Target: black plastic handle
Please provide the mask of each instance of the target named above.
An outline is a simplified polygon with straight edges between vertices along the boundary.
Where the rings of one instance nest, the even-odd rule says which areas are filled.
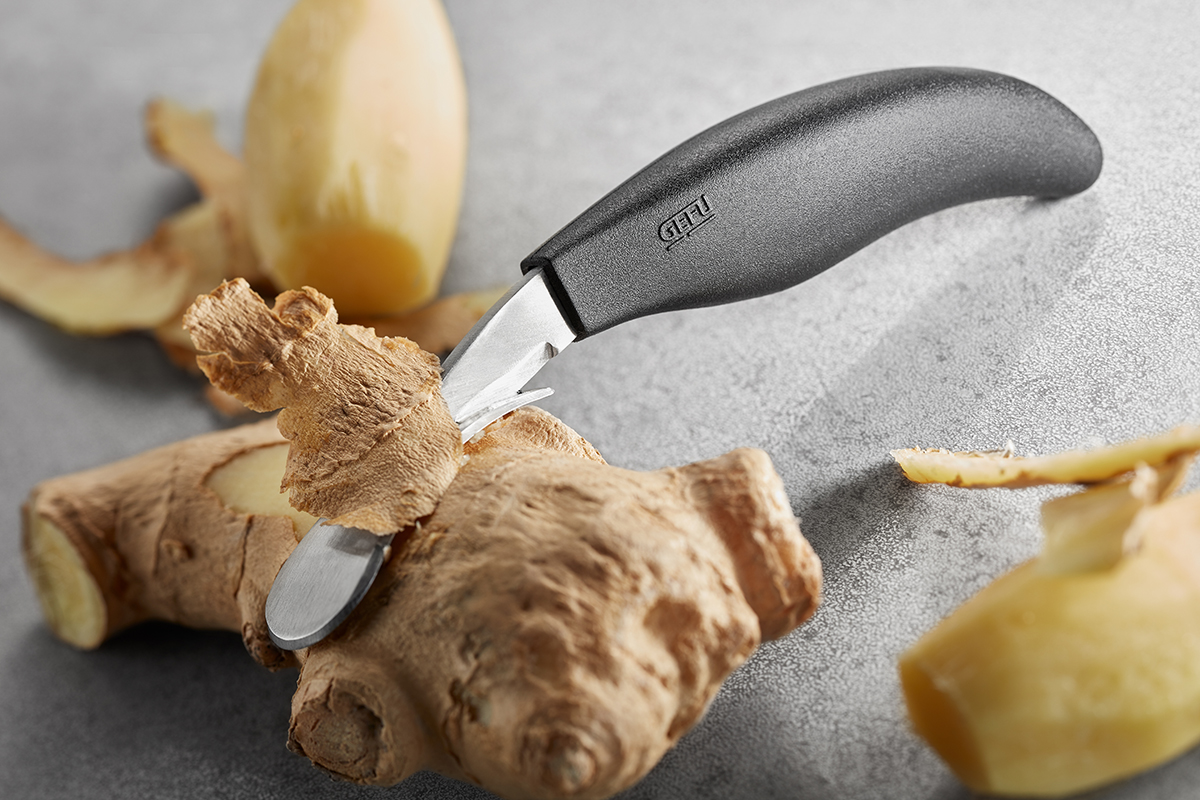
[[[913,68],[865,74],[810,88],[767,103],[718,124],[671,150],[596,203],[523,261],[522,271],[543,267],[570,323],[582,338],[637,317],[670,310],[720,304],[776,292],[807,280],[901,225],[944,208],[976,200],[1019,195],[1058,197],[1080,192],[1096,181],[1102,165],[1101,146],[1092,131],[1064,105],[1034,86],[1005,75],[962,68]]]

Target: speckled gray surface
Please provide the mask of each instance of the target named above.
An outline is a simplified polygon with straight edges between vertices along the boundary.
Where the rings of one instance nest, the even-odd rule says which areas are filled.
[[[968,794],[906,727],[894,666],[901,649],[991,578],[1035,552],[1038,492],[969,492],[904,485],[886,456],[896,446],[988,447],[1012,439],[1024,453],[1116,440],[1200,420],[1200,165],[1195,132],[1200,129],[1200,7],[1190,2],[848,2],[824,6],[786,2],[449,2],[471,92],[472,140],[465,206],[445,288],[455,290],[510,281],[520,258],[608,189],[673,144],[732,113],[789,91],[858,72],[924,64],[975,66],[1010,73],[1052,92],[1092,125],[1106,149],[1105,172],[1086,195],[1054,203],[1008,200],[952,209],[905,227],[802,287],[758,301],[637,321],[575,346],[545,371],[558,393],[544,405],[587,436],[616,464],[645,469],[699,459],[743,444],[769,451],[826,569],[827,601],[812,624],[761,651],[729,680],[706,717],[627,798],[960,798]],[[389,791],[334,784],[283,747],[293,676],[267,674],[246,657],[237,636],[149,626],[126,633],[93,653],[75,653],[46,634],[18,559],[18,507],[34,482],[216,427],[195,383],[175,372],[144,337],[74,340],[8,307],[0,309],[0,794],[7,798],[469,798],[485,794],[424,773]],[[218,111],[222,138],[234,146],[258,53],[286,2],[0,2],[0,212],[45,245],[76,257],[133,243],[192,194],[185,180],[153,162],[143,149],[138,112],[148,96],[163,94]],[[1200,751],[1094,798],[1192,798],[1200,781]]]

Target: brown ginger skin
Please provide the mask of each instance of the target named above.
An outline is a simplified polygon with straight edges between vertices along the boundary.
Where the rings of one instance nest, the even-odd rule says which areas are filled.
[[[198,437],[101,469],[55,479],[36,488],[27,509],[27,522],[42,516],[67,533],[93,568],[110,613],[109,633],[145,618],[240,631],[254,658],[270,668],[301,665],[288,744],[334,775],[354,782],[391,785],[424,768],[478,783],[506,798],[606,797],[638,781],[701,715],[725,678],[766,638],[785,634],[813,613],[821,590],[819,562],[800,534],[766,454],[746,449],[684,467],[642,474],[606,465],[590,445],[548,414],[531,408],[516,412],[468,447],[468,459],[431,517],[405,534],[364,602],[333,636],[293,655],[278,651],[267,637],[263,609],[270,582],[297,540],[293,523],[285,516],[233,510],[203,485],[216,468],[256,448],[281,446],[270,421]]]
[[[683,468],[637,473],[608,466],[583,442],[546,413],[526,408],[478,443],[436,510],[387,565],[359,611],[333,636],[309,649],[293,703],[290,745],[333,773],[360,782],[391,784],[424,767],[463,776],[505,797],[606,797],[637,781],[698,720],[726,676],[750,654],[763,637],[787,633],[814,612],[820,589],[820,564],[799,533],[776,474],[762,451],[740,450]]]
[[[198,348],[209,353],[196,359],[213,385],[257,411],[284,409],[278,420],[280,432],[292,443],[282,484],[289,489],[291,505],[337,523],[391,534],[430,513],[458,468],[461,452],[460,433],[441,397],[439,361],[404,338],[378,338],[367,328],[339,325],[331,299],[311,289],[282,293],[271,310],[243,279],[225,283],[196,302],[183,318]]]

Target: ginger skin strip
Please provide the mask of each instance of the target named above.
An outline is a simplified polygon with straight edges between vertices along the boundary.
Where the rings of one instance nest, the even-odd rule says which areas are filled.
[[[1158,467],[1180,456],[1200,450],[1200,426],[1183,425],[1160,435],[1089,450],[1075,450],[1039,457],[1017,457],[1008,449],[987,452],[913,448],[895,450],[891,453],[909,480],[918,483],[939,483],[966,488],[986,488],[995,487],[1018,488],[1052,484],[1094,484],[1114,478],[1131,471],[1139,464]]]
[[[364,601],[332,636],[295,654],[279,652],[265,635],[264,595],[307,518],[290,516],[278,505],[285,441],[269,421],[184,441],[105,469],[45,482],[34,490],[26,509],[25,553],[48,619],[56,632],[78,646],[91,647],[122,626],[150,618],[240,631],[254,659],[271,668],[300,667],[287,743],[322,769],[353,782],[390,786],[425,768],[477,784],[506,798],[603,798],[634,784],[700,718],[725,678],[764,640],[784,636],[812,615],[820,599],[820,562],[800,532],[780,481],[764,452],[744,448],[697,464],[642,473],[610,467],[584,439],[547,413],[527,407],[510,414],[453,455],[455,470],[431,511],[401,529],[389,559]],[[335,312],[317,292],[290,293],[271,310],[238,285],[228,285],[211,296],[212,320],[229,318],[225,333],[206,327],[219,381],[243,396],[283,398],[297,434],[287,447],[342,418],[347,439],[376,440],[370,420],[375,409],[348,402],[314,403],[303,385],[320,386],[324,395],[347,398],[374,379],[382,357],[408,349],[335,324]],[[347,462],[346,474],[401,487],[427,467],[387,458],[364,470],[361,460]],[[435,397],[438,382],[426,385],[421,354],[388,367]],[[88,637],[71,637],[73,608],[103,618]],[[253,324],[232,325],[244,313]]]

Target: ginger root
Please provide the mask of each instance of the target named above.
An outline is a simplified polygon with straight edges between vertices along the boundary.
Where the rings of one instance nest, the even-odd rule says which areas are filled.
[[[280,467],[286,446],[272,420],[194,438],[109,465],[47,481],[35,487],[24,509],[24,554],[40,602],[53,630],[71,645],[91,649],[122,628],[147,619],[160,619],[198,627],[239,630],[250,652],[270,666],[289,660],[269,641],[262,610],[274,573],[295,543],[299,529],[307,530],[316,519],[279,508],[277,482],[267,492],[262,481],[249,481],[256,471],[208,485],[210,477],[232,469],[241,456],[261,460],[263,449],[272,450]],[[223,503],[217,489],[240,485],[245,496]],[[267,513],[247,512],[250,507]]]
[[[813,612],[819,585],[818,562],[799,536],[777,479],[761,451],[742,451],[680,469],[640,474],[614,468],[586,456],[545,447],[538,440],[572,438],[548,414],[523,410],[471,448],[471,456],[433,514],[388,565],[360,611],[334,636],[310,648],[295,698],[289,742],[320,766],[357,781],[389,784],[436,758],[440,770],[463,776],[505,797],[604,797],[637,781],[698,718],[725,677],[746,658],[763,636],[783,635]]]
[[[579,435],[542,410],[519,408],[462,446],[452,422],[451,481],[433,495],[434,507],[398,532],[391,555],[363,602],[329,638],[296,653],[280,652],[265,635],[265,592],[311,518],[283,506],[277,490],[285,475],[310,469],[324,447],[354,454],[327,474],[404,493],[433,469],[420,459],[369,458],[380,439],[440,436],[440,427],[415,427],[405,422],[420,412],[448,417],[428,358],[398,340],[378,340],[365,330],[339,325],[329,300],[313,290],[284,293],[271,311],[239,281],[198,302],[188,320],[206,350],[205,367],[223,387],[262,407],[283,405],[284,440],[270,421],[187,440],[103,469],[47,481],[35,488],[26,507],[24,549],[49,624],[77,647],[95,647],[113,631],[148,617],[240,631],[252,657],[270,668],[299,666],[288,745],[331,774],[360,783],[391,785],[421,769],[434,769],[511,798],[604,798],[633,784],[699,719],[723,681],[764,639],[785,635],[815,612],[822,582],[819,561],[799,530],[778,476],[763,452],[745,449],[687,466],[642,473],[612,467]],[[328,496],[318,493],[312,511],[326,515]]]
[[[1104,448],[1026,460],[1026,466],[988,473],[975,463],[946,470],[948,455],[936,455],[943,478],[961,485],[968,470],[974,485],[1013,485],[1037,477],[1037,482],[1092,483],[1101,475],[1109,478],[1082,491],[1050,500],[1041,507],[1045,543],[1041,555],[995,580],[914,644],[899,659],[901,681],[913,726],[972,790],[994,795],[1058,797],[1100,786],[1163,763],[1200,742],[1200,508],[1200,492],[1173,498],[1200,443],[1193,428],[1180,428],[1165,435]]]

